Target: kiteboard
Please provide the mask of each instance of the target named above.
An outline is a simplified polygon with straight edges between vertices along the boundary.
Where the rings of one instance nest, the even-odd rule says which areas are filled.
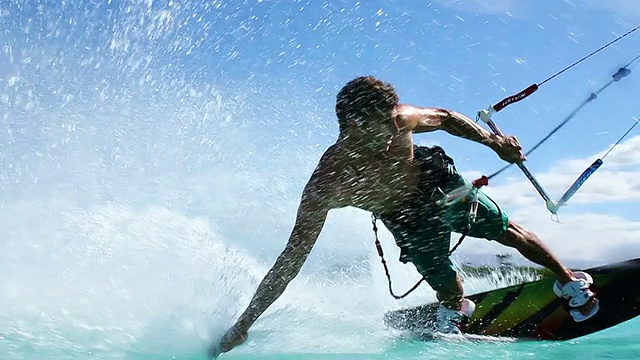
[[[497,289],[468,296],[477,306],[472,316],[462,329],[464,335],[509,338],[520,340],[548,340],[565,341],[595,333],[623,323],[640,315],[640,284],[635,280],[640,279],[640,258],[630,260],[584,270],[593,277],[594,283],[591,288],[600,301],[600,309],[596,315],[586,321],[575,322],[569,313],[566,300],[560,298],[552,291],[555,278],[549,277],[530,282]],[[438,303],[432,303],[416,307],[391,311],[385,314],[384,323],[393,328],[422,334],[434,324]]]

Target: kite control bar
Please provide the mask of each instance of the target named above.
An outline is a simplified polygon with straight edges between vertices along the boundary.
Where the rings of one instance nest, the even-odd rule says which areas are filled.
[[[603,157],[596,160],[582,173],[566,191],[558,201],[554,201],[524,163],[517,163],[518,166],[535,188],[544,201],[548,211],[557,216],[557,212],[561,206],[565,205],[591,175],[602,166],[604,157],[628,135],[638,122],[636,121],[627,131],[607,152]],[[485,122],[494,134],[503,137],[503,133],[491,118],[493,114],[516,102],[521,101],[536,91],[540,85],[534,84],[516,94],[505,98],[496,104],[478,112],[477,118]],[[609,82],[593,93],[573,111],[554,129],[525,154],[529,155],[570,120],[586,105],[597,98],[599,94],[612,84],[622,79],[631,73],[629,66],[640,58],[640,55],[631,62],[617,71]],[[477,191],[480,187],[488,185],[488,181],[508,168],[512,164],[508,164],[499,170],[488,176],[483,176],[473,181],[471,189],[464,187],[455,190],[445,196],[441,203],[450,205],[464,198],[471,198],[472,204],[477,203]]]
[[[603,163],[603,159],[598,159],[579,176],[558,201],[554,201],[544,188],[524,163],[517,163],[517,165],[536,189],[545,202],[546,207],[553,215],[557,215],[559,208],[567,203],[569,199],[573,196],[584,183]],[[471,187],[463,186],[445,194],[442,199],[437,202],[440,205],[450,206],[464,199],[469,199],[472,206],[470,214],[470,220],[472,223],[475,219],[477,208],[478,189],[487,185],[490,177],[486,176],[482,176],[472,182]],[[479,112],[479,116],[492,130],[497,136],[505,136],[502,132],[491,119],[488,110],[483,110]],[[495,173],[492,177],[499,173]]]
[[[496,104],[492,106],[488,109],[484,110],[486,112],[489,119],[492,114],[500,111],[509,105],[513,103],[518,102],[524,99],[532,94],[539,89],[539,84],[533,84],[528,87],[520,92],[514,95],[505,98]],[[491,113],[488,112],[491,111]]]
[[[554,216],[557,212],[558,207],[556,202],[552,200],[550,196],[542,186],[524,163],[517,163],[517,165],[536,189],[545,202],[547,208]],[[478,112],[478,117],[487,124],[492,131],[497,135],[503,137],[504,135],[491,118],[492,113],[497,111],[494,106]],[[487,185],[489,178],[484,176],[472,182],[474,187]],[[499,103],[498,106],[505,104],[500,109],[513,102],[504,103],[524,93],[528,90],[525,90],[517,95],[507,98]],[[527,95],[515,101],[518,101],[529,95]],[[533,93],[533,89],[529,94]],[[532,87],[527,88],[531,89]]]
[[[548,82],[630,34],[640,29],[640,25],[630,30],[559,71],[537,84],[533,84],[516,94],[506,97],[494,105],[478,112],[477,118],[485,122],[495,135],[505,136],[490,117],[511,104],[521,101],[533,94],[544,84]],[[603,165],[603,160],[630,132],[640,122],[636,121],[603,156],[595,161],[579,176],[558,201],[553,200],[525,164],[517,162],[517,165],[536,189],[540,196],[544,199],[546,207],[555,217],[560,207],[565,205],[591,175]],[[489,184],[489,180],[505,170],[513,164],[509,164],[488,176],[483,176],[473,181],[471,186],[463,186],[443,196],[438,202],[439,204],[450,205],[464,199],[470,199],[472,205],[470,219],[474,219],[478,198],[478,189]],[[577,107],[557,126],[531,149],[525,155],[530,154],[575,116],[580,110],[590,102],[597,99],[598,95],[608,87],[631,73],[630,66],[640,60],[640,54],[626,65],[618,69],[609,82],[596,91],[591,93],[587,99]]]

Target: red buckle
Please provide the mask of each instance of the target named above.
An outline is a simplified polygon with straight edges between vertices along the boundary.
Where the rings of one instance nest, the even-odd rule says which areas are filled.
[[[473,181],[472,184],[475,188],[479,188],[483,186],[487,186],[489,181],[488,177],[483,175],[479,178]]]

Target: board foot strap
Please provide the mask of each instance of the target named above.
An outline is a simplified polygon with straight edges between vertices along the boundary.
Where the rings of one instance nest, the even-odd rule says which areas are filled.
[[[595,298],[595,294],[590,289],[590,287],[593,283],[593,279],[589,274],[579,271],[574,272],[575,280],[572,281],[562,286],[557,280],[554,284],[553,290],[556,295],[561,298],[567,299],[570,307],[569,311],[575,322],[581,322],[589,319],[595,315],[599,309],[599,300]],[[588,313],[584,314],[584,307],[591,299],[595,299],[595,303]]]

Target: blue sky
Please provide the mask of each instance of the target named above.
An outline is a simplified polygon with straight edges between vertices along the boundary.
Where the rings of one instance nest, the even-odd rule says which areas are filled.
[[[90,36],[85,42],[104,56],[113,56],[105,48],[114,44],[113,39],[128,38],[127,60],[148,55],[147,68],[203,83],[222,84],[230,89],[252,81],[274,92],[282,92],[284,88],[303,94],[324,116],[324,126],[335,131],[336,126],[333,105],[336,92],[351,77],[363,74],[374,74],[394,84],[404,101],[421,105],[453,108],[473,117],[478,110],[545,78],[634,26],[633,19],[620,19],[614,11],[550,1],[533,6],[534,1],[478,0],[461,7],[461,1],[442,1],[418,3],[391,1],[345,1],[333,2],[311,1],[246,1],[219,5],[215,2],[174,3],[154,2],[150,13],[141,3],[127,14],[127,2],[115,1],[98,9],[81,9],[69,7],[46,8],[45,17],[37,16],[37,7],[15,9],[22,16],[8,17],[14,37],[33,40],[35,31],[19,34],[26,23],[40,25],[58,23],[66,16],[90,12],[91,17],[73,16],[75,25],[63,30],[54,47],[77,41],[82,29]],[[532,145],[565,116],[594,89],[606,82],[617,67],[635,56],[640,37],[634,34],[549,83],[526,101],[512,106],[495,118],[505,132],[517,135],[525,146]],[[630,100],[637,87],[632,76],[610,88],[531,159],[531,167],[542,168],[559,149],[566,156],[585,156],[608,145],[628,126],[635,111]],[[450,147],[463,166],[491,170],[501,166],[500,161],[471,143],[459,141],[443,134],[431,134],[417,139],[433,139]],[[145,27],[128,28],[140,19],[156,24],[156,36],[143,39]],[[164,30],[158,16],[165,10],[173,16]],[[86,54],[86,48],[68,45],[64,50],[71,53]],[[51,39],[50,32],[37,33],[44,47]],[[271,125],[269,131],[286,133],[287,123],[283,120],[279,129]],[[115,84],[121,79],[113,75]],[[324,141],[335,135],[328,133]]]
[[[322,150],[336,139],[337,125],[333,111],[336,91],[352,77],[371,73],[395,85],[403,102],[454,109],[473,117],[477,111],[544,79],[638,24],[640,17],[634,1],[581,2],[488,0],[412,2],[406,1],[288,1],[132,2],[116,0],[98,5],[42,2],[2,4],[0,34],[5,56],[0,57],[0,110],[5,111],[0,139],[4,147],[3,161],[14,165],[2,170],[7,180],[4,197],[24,191],[54,193],[62,187],[43,188],[42,182],[50,177],[84,193],[90,200],[122,198],[131,204],[168,206],[224,223],[272,254],[282,246],[290,229],[299,193]],[[606,261],[640,254],[633,242],[640,234],[640,216],[634,210],[639,200],[640,145],[632,133],[629,142],[611,157],[564,212],[565,227],[551,225],[541,200],[514,166],[487,188],[515,217],[543,235],[564,256],[570,257],[589,235],[595,247],[585,257],[598,260],[602,237],[622,240]],[[530,158],[528,164],[554,196],[560,196],[570,182],[640,116],[636,101],[640,86],[636,72],[608,89]],[[550,82],[525,101],[510,106],[493,118],[506,133],[517,135],[527,150],[593,91],[608,81],[616,69],[640,53],[639,31]],[[479,145],[441,133],[415,136],[418,143],[440,143],[453,156],[460,169],[471,176],[492,172],[504,164],[495,154]],[[320,242],[332,248],[354,232],[371,236],[367,215],[340,212],[331,218],[330,230]],[[603,230],[585,227],[585,221],[611,225]],[[89,172],[82,166],[93,160],[100,172]],[[255,227],[239,226],[245,216],[258,223]],[[73,180],[63,171],[70,170],[80,178]],[[261,210],[248,209],[255,202]]]
[[[404,101],[421,105],[453,108],[471,116],[478,110],[549,76],[634,26],[633,21],[620,20],[615,13],[585,6],[573,6],[566,2],[548,2],[534,7],[532,2],[493,2],[511,4],[509,15],[499,10],[478,14],[472,5],[465,11],[453,1],[421,3],[371,1],[367,2],[285,2],[263,1],[244,6],[228,5],[215,14],[216,25],[204,39],[205,45],[184,60],[191,66],[185,72],[199,71],[212,81],[231,84],[249,79],[260,79],[263,85],[277,91],[284,86],[309,93],[326,116],[326,127],[336,127],[332,109],[335,93],[350,77],[363,74],[374,74],[394,84]],[[598,87],[606,82],[617,68],[636,56],[640,37],[634,34],[549,83],[527,101],[512,106],[497,116],[496,120],[506,132],[517,135],[525,146],[531,146]],[[532,168],[541,170],[560,152],[561,156],[588,156],[613,142],[637,114],[629,98],[638,88],[632,76],[609,89],[530,159]],[[419,141],[432,139],[449,147],[464,168],[484,169],[489,172],[499,167],[501,162],[488,151],[479,151],[478,145],[454,139],[442,133],[416,137]]]

